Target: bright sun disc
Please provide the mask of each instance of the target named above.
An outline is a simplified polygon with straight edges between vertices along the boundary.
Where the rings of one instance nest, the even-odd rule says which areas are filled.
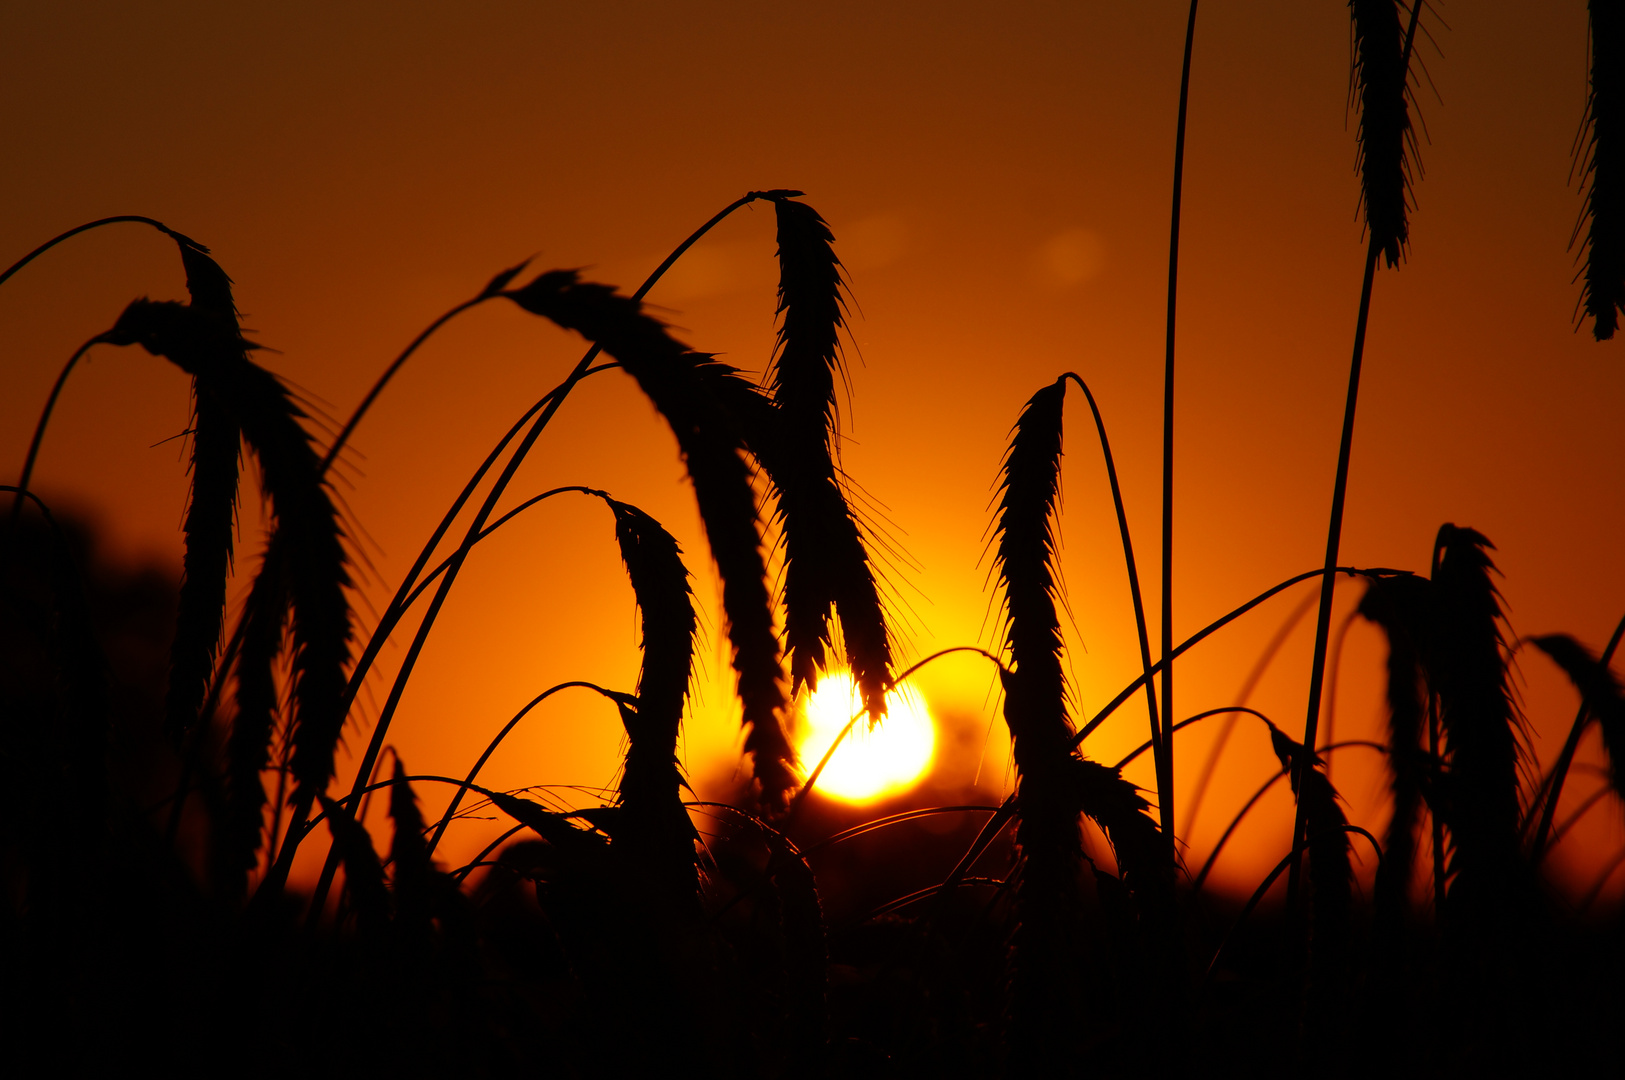
[[[843,801],[862,802],[906,788],[919,778],[931,761],[935,743],[935,728],[922,697],[906,684],[886,694],[888,714],[873,730],[861,718],[842,741],[817,781],[816,790]],[[836,673],[821,677],[818,689],[806,701],[799,729],[798,751],[809,774],[860,708],[849,673]]]

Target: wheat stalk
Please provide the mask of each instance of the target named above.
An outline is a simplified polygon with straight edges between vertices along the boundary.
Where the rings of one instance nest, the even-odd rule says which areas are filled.
[[[662,323],[643,313],[637,300],[617,295],[611,287],[581,282],[574,271],[550,271],[506,295],[525,309],[581,333],[619,361],[669,423],[687,466],[711,548],[723,580],[723,603],[747,732],[745,744],[767,805],[782,805],[794,783],[795,754],[781,726],[780,712],[785,705],[778,646],[768,594],[754,494],[743,456],[744,436],[735,418],[723,407],[708,383],[733,376],[733,370],[671,338]]]
[[[1379,255],[1385,255],[1394,266],[1409,235],[1405,216],[1409,170],[1406,158],[1409,134],[1408,94],[1409,68],[1423,0],[1413,0],[1408,27],[1401,38],[1397,0],[1350,0],[1355,50],[1351,84],[1360,105],[1358,156],[1368,242],[1331,506],[1302,745],[1316,746],[1327,650],[1361,372],[1374,278]],[[1288,888],[1290,906],[1295,906],[1300,872],[1299,858],[1293,853]],[[1305,811],[1300,804],[1295,816],[1293,852],[1298,851],[1306,830]]]
[[[885,715],[885,693],[890,681],[891,649],[875,578],[857,520],[840,487],[836,462],[837,418],[836,377],[846,378],[838,341],[843,322],[845,284],[827,225],[811,206],[788,199],[775,200],[780,270],[778,313],[783,317],[768,382],[773,404],[772,423],[752,426],[751,445],[776,491],[785,547],[786,648],[794,693],[803,683],[814,689],[831,640],[830,615],[832,607],[841,619],[847,661],[871,719]]]

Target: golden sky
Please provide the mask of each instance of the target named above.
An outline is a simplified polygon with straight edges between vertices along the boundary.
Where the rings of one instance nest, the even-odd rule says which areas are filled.
[[[852,397],[844,464],[884,510],[910,560],[892,579],[911,605],[907,655],[992,639],[982,556],[992,485],[1010,426],[1029,394],[1068,368],[1090,381],[1110,425],[1153,615],[1156,599],[1163,329],[1170,179],[1185,4],[1141,3],[393,3],[10,5],[0,18],[1,262],[74,224],[113,213],[150,214],[209,245],[231,275],[262,361],[342,417],[399,349],[435,316],[526,255],[632,289],[688,231],[747,189],[795,186],[831,222],[853,283]],[[1625,607],[1620,545],[1625,469],[1625,347],[1574,332],[1575,258],[1567,245],[1580,205],[1569,158],[1585,92],[1585,4],[1438,4],[1420,97],[1426,129],[1408,262],[1377,277],[1341,561],[1424,570],[1440,522],[1472,525],[1493,539],[1517,633],[1568,631],[1598,649]],[[1320,564],[1362,263],[1344,5],[1283,2],[1203,5],[1193,68],[1179,316],[1175,624],[1180,637],[1283,577]],[[393,737],[413,771],[462,773],[495,730],[540,688],[575,677],[631,689],[637,666],[635,614],[603,506],[566,498],[533,510],[483,546],[460,581],[406,696]],[[346,499],[372,567],[365,596],[380,608],[462,482],[508,425],[580,356],[580,342],[507,305],[459,319],[414,359],[358,431]],[[188,416],[185,377],[142,352],[101,347],[68,384],[35,481],[48,500],[97,512],[126,557],[152,554],[177,566],[186,484],[179,440]],[[736,741],[713,574],[672,437],[628,379],[612,371],[581,386],[521,472],[509,503],[559,483],[598,485],[656,515],[684,544],[711,631],[685,755],[698,787],[727,775]],[[173,245],[134,225],[77,237],[0,289],[0,457],[20,465],[40,405],[63,360],[138,295],[184,296]],[[1063,563],[1075,624],[1067,629],[1077,706],[1095,710],[1136,674],[1137,648],[1110,502],[1083,402],[1068,408]],[[775,270],[772,214],[747,208],[716,230],[649,297],[694,345],[757,372],[771,353]],[[610,783],[620,731],[607,703],[568,693],[543,706],[493,759],[491,785]],[[1264,609],[1178,669],[1178,713],[1227,704],[1300,592]],[[1380,730],[1380,638],[1360,625],[1350,633],[1337,696],[1339,738]],[[1198,857],[1271,767],[1262,735],[1244,726],[1189,849]],[[986,664],[955,658],[917,680],[933,710],[981,738],[989,719]],[[1536,752],[1551,759],[1575,700],[1544,657],[1518,653]],[[1300,628],[1252,699],[1290,730],[1300,726],[1311,634]],[[1284,795],[1216,878],[1247,888],[1285,847]],[[1357,822],[1381,825],[1380,769],[1357,749],[1334,772]],[[1625,838],[1616,807],[1603,807],[1567,865],[1582,884]],[[1144,738],[1144,707],[1126,706],[1087,748],[1109,762]],[[1178,749],[1182,801],[1212,736],[1196,733]],[[246,498],[239,567],[253,567],[260,519]],[[1006,779],[997,723],[983,782]],[[481,826],[470,824],[446,855],[477,849]]]

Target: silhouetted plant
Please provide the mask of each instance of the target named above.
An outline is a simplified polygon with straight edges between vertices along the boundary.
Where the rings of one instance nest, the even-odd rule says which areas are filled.
[[[1571,248],[1584,231],[1581,308],[1592,320],[1595,340],[1611,340],[1617,328],[1619,311],[1625,306],[1625,12],[1611,0],[1589,0],[1590,77],[1582,130],[1576,141],[1576,167],[1584,193],[1584,208],[1571,238]]]
[[[0,760],[17,779],[4,841],[6,958],[17,988],[153,972],[188,990],[189,1018],[165,1017],[180,1044],[194,1021],[236,1052],[250,1038],[272,1045],[268,1067],[466,1068],[471,1071],[709,1068],[730,1075],[838,1075],[886,1062],[895,1071],[985,1071],[1001,1052],[1009,1073],[1170,1071],[1203,1039],[1215,1068],[1292,1048],[1298,1067],[1335,1073],[1360,1020],[1378,1020],[1376,1058],[1449,1068],[1527,1052],[1515,1025],[1567,991],[1547,975],[1592,971],[1590,959],[1550,959],[1560,916],[1541,900],[1534,868],[1583,811],[1621,786],[1625,701],[1610,663],[1625,623],[1600,658],[1562,634],[1530,639],[1570,675],[1583,704],[1557,761],[1532,793],[1520,775],[1523,720],[1509,675],[1508,632],[1485,536],[1450,524],[1440,529],[1429,577],[1336,565],[1373,273],[1404,257],[1416,154],[1408,76],[1422,1],[1352,0],[1353,72],[1367,257],[1324,568],[1293,576],[1174,645],[1171,627],[1173,372],[1180,196],[1196,5],[1189,7],[1176,153],[1164,396],[1162,650],[1155,664],[1122,494],[1098,404],[1081,378],[1067,374],[1027,400],[1002,463],[993,549],[1004,622],[999,667],[1017,791],[1001,805],[967,801],[841,822],[822,835],[784,725],[793,698],[835,666],[836,626],[870,723],[899,681],[867,527],[849,499],[838,428],[846,286],[829,225],[792,190],[750,191],[690,235],[632,297],[556,269],[515,287],[527,264],[511,267],[436,320],[392,362],[322,453],[284,383],[250,359],[227,276],[204,247],[151,218],[113,217],[61,234],[4,273],[86,229],[133,220],[178,243],[191,302],[137,301],[69,361],[52,389],[25,462],[0,552],[6,658]],[[113,775],[109,670],[73,549],[28,486],[55,400],[78,359],[94,344],[141,345],[193,377],[193,447],[178,614],[153,719],[177,782],[167,805],[138,804]],[[567,491],[605,501],[642,622],[636,695],[574,680],[551,687],[514,715],[464,778],[375,774],[394,712],[443,603],[475,545],[528,508]],[[394,373],[447,320],[499,296],[586,337],[594,346],[499,442],[447,511],[352,665],[348,560],[326,473]],[[592,487],[557,487],[493,517],[514,473],[576,384],[610,366],[630,373],[675,434],[716,565],[756,790],[737,795],[779,819],[691,799],[677,753],[693,672],[697,615],[678,541],[645,512]],[[1089,397],[1116,507],[1143,670],[1094,716],[1076,715],[1063,666],[1056,536],[1066,379]],[[779,334],[762,386],[677,340],[641,304],[657,278],[731,211],[763,199],[776,206]],[[1303,741],[1243,702],[1173,722],[1170,667],[1179,655],[1287,588],[1319,578],[1322,592]],[[531,709],[564,687],[584,687],[613,702],[629,742],[615,799],[575,810],[478,785],[481,767]],[[1185,889],[1173,818],[1174,733],[1216,714],[1258,718],[1282,767],[1240,810]],[[1610,118],[1624,27],[1611,5],[1592,3],[1592,80],[1581,169],[1587,188],[1586,310],[1598,339],[1611,335],[1624,295]],[[1370,582],[1359,609],[1387,638],[1387,743],[1316,741],[1334,577],[1341,571]],[[1387,752],[1392,812],[1376,869],[1374,953],[1358,948],[1364,909],[1355,878],[1351,825],[1325,769],[1326,755],[1351,745]],[[1288,851],[1233,919],[1203,892],[1212,866],[1245,818],[1286,777],[1298,817]],[[431,585],[434,592],[378,717],[348,796],[331,796],[335,745],[362,683],[399,622]],[[850,901],[890,864],[846,874],[817,861],[839,845],[964,813],[962,836],[882,849],[934,885]],[[273,525],[232,637],[222,647],[242,444],[257,462]],[[1600,723],[1609,784],[1553,832],[1553,818],[1582,733]],[[1150,739],[1114,767],[1084,757],[1084,739],[1143,689]],[[448,825],[489,806],[519,823],[450,873],[433,860]],[[301,930],[283,884],[318,804],[332,842]],[[1407,900],[1425,807],[1433,833],[1434,930]],[[782,651],[756,492],[773,499],[784,570]],[[386,789],[394,837],[384,860],[363,824],[370,793]],[[449,784],[456,792],[435,824],[426,823],[412,784]],[[1003,880],[974,873],[1013,823],[1012,868]],[[1260,931],[1270,887],[1290,869],[1287,915]],[[1156,791],[1125,781],[1122,767],[1149,749]],[[1115,856],[1113,874],[1085,846],[1084,818],[1100,829]],[[485,499],[448,555],[442,541],[482,484]],[[343,864],[340,915],[326,922],[326,892]],[[283,784],[292,779],[291,816],[279,848],[264,842],[281,831]],[[157,954],[127,951],[156,925]],[[229,1007],[198,1001],[197,987],[219,988]],[[330,1057],[318,1029],[346,1025]],[[725,821],[702,839],[693,814]],[[229,727],[213,708],[232,685]],[[961,851],[945,878],[930,860]],[[30,499],[51,529],[20,517]]]
[[[1395,267],[1408,239],[1407,202],[1415,147],[1408,114],[1410,64],[1424,0],[1412,0],[1407,27],[1401,40],[1398,0],[1350,0],[1355,50],[1350,92],[1360,103],[1358,158],[1368,244],[1332,499],[1302,745],[1316,746],[1326,658],[1364,348],[1378,254],[1385,256],[1389,267]],[[1300,799],[1294,826],[1294,851],[1306,834],[1306,810]],[[1288,892],[1296,893],[1300,865],[1294,855]],[[1300,795],[1308,789],[1301,784],[1294,786]],[[1306,757],[1294,767],[1308,768]]]
[[[752,424],[747,437],[778,495],[778,515],[783,526],[787,652],[791,661],[792,693],[804,683],[814,690],[831,641],[830,612],[833,607],[841,621],[847,661],[871,718],[885,715],[885,689],[890,679],[891,651],[876,583],[857,520],[842,494],[838,469],[836,374],[846,381],[838,336],[844,324],[843,278],[829,228],[810,206],[787,199],[775,200],[780,268],[778,350],[767,380],[775,407],[770,421]],[[758,422],[768,418],[755,409]]]
[[[637,303],[600,284],[581,283],[573,271],[552,271],[506,294],[521,306],[597,343],[632,375],[670,425],[686,461],[708,537],[724,582],[723,601],[748,732],[745,744],[767,805],[780,804],[794,785],[795,754],[782,728],[780,713],[785,706],[778,643],[773,631],[754,496],[744,457],[745,435],[708,383],[732,378],[735,369],[693,351],[669,336],[659,322],[641,312]]]

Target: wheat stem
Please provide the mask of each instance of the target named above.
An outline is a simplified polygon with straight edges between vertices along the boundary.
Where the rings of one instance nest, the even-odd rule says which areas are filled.
[[[578,680],[565,682],[551,687],[531,700],[500,730],[474,764],[466,778],[465,785],[472,785],[482,768],[506,737],[532,709],[556,693],[568,688],[583,688],[592,690],[614,702],[627,696],[607,689],[590,682]],[[431,857],[449,824],[454,817],[464,795],[469,788],[465,786],[456,792],[437,824],[428,844],[428,853]]]
[[[13,501],[11,519],[14,524],[20,513],[24,494],[27,490],[39,453],[44,435],[57,400],[67,379],[78,362],[91,347],[103,341],[103,335],[97,335],[83,344],[70,358],[59,375],[48,397],[30,443]]]
[[[1152,668],[1147,622],[1127,518],[1113,456],[1100,409],[1087,384],[1076,373],[1068,372],[1062,378],[1074,381],[1085,395],[1097,428],[1120,532],[1135,617],[1143,670],[1146,676],[1146,691],[1151,739],[1159,784],[1164,773],[1162,761],[1171,745],[1163,736],[1156,694],[1152,686],[1150,675]]]
[[[1190,78],[1198,0],[1191,0],[1184,49],[1177,125],[1173,183],[1167,299],[1163,423],[1161,607],[1161,718],[1156,759],[1159,813],[1170,864],[1177,860],[1174,826],[1174,805],[1172,743],[1167,730],[1173,723],[1173,521],[1175,352],[1178,260],[1184,160]],[[1149,669],[1146,684],[1149,692]]]
[[[1266,715],[1259,711],[1246,706],[1234,705],[1210,709],[1187,718],[1173,725],[1170,731],[1170,735],[1198,722],[1220,715],[1235,716],[1239,714],[1253,715],[1268,724],[1272,723]],[[1155,749],[1155,743],[1147,741],[1118,761],[1114,767],[1120,770],[1147,751]]]
[[[1338,558],[1361,370],[1377,259],[1384,251],[1387,239],[1372,226],[1369,230],[1368,251],[1364,270],[1332,503],[1306,714],[1303,745],[1314,746],[1317,732],[1335,586],[1335,567]],[[1408,79],[1409,64],[1423,0],[1414,0],[1400,64],[1401,94]],[[1293,909],[1297,902],[1301,873],[1300,846],[1294,843],[1288,887],[1288,906]],[[1303,801],[1298,800],[1292,837],[1301,839],[1307,826]],[[1299,761],[1297,771],[1309,767]],[[1301,784],[1294,778],[1295,789],[1301,790]],[[1398,250],[1389,255],[1391,265]],[[1367,195],[1368,214],[1372,199]]]
[[[1323,570],[1318,568],[1294,576],[1261,593],[1242,605],[1232,610],[1182,642],[1170,654],[1169,659],[1175,659],[1223,627],[1289,587],[1323,574]],[[1125,687],[1070,739],[1072,747],[1077,746],[1164,666],[1164,661],[1159,661],[1149,673],[1142,674]],[[1366,576],[1378,572],[1349,567],[1337,567],[1337,572],[1355,576]]]
[[[357,774],[357,786],[369,777],[395,708],[424,642],[467,555],[518,467],[572,388],[588,374],[601,349],[595,343],[556,391],[508,462],[469,529],[463,543],[445,574],[403,663]],[[640,301],[680,256],[732,212],[770,193],[752,191],[726,206],[680,244],[640,286],[633,298]],[[273,872],[265,880],[280,892],[299,842],[310,831],[302,824],[310,812],[307,800],[296,811],[278,860]],[[318,919],[337,864],[331,849],[311,902],[312,917]],[[346,698],[353,700],[354,690]]]
[[[110,224],[129,222],[147,224],[172,237],[180,236],[159,221],[148,217],[137,215],[118,215],[93,221],[73,228],[45,242],[15,262],[0,274],[0,285],[35,259],[58,244],[78,234]]]

